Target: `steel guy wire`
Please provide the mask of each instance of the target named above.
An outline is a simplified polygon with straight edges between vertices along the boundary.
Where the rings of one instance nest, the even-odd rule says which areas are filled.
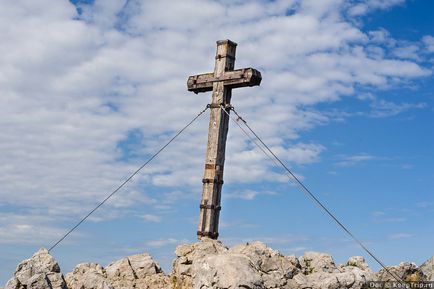
[[[66,233],[55,243],[50,247],[49,252],[52,250],[60,243],[70,234],[78,227],[90,216],[97,210],[105,203],[123,187],[136,175],[147,165],[154,159],[167,147],[182,133],[200,117],[210,106],[209,104],[201,111],[189,122],[181,129],[166,143],[155,153],[137,169],[125,180],[112,192],[102,201],[93,209],[86,215],[73,227]]]
[[[236,111],[232,105],[228,108],[233,111],[237,117],[235,120],[229,113],[226,108],[222,105],[221,108],[228,116],[243,132],[259,149],[277,165],[281,166],[287,173],[288,178],[304,193],[313,200],[316,205],[321,209],[337,223],[361,248],[368,254],[391,276],[397,281],[402,284],[404,281],[398,276],[394,274],[385,266],[383,262],[370,251],[344,224],[310,191],[270,148],[253,130],[247,123]],[[254,137],[253,137],[240,125],[239,120],[243,123]],[[258,140],[260,144],[257,142]]]

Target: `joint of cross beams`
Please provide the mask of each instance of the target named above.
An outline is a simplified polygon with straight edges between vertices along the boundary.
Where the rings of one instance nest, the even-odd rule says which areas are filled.
[[[223,180],[213,179],[206,178],[202,179],[202,182],[205,184],[211,183],[218,184],[223,184],[224,182]]]

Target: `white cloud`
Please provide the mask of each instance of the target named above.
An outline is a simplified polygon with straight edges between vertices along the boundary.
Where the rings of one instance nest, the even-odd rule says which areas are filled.
[[[152,240],[145,242],[145,245],[151,247],[155,248],[159,248],[167,246],[175,245],[179,245],[183,243],[188,243],[189,241],[185,239],[178,240],[178,239],[173,238],[170,238],[166,239],[162,239]]]
[[[339,100],[343,96],[352,96],[357,86],[383,86],[429,75],[430,71],[411,59],[399,60],[377,52],[382,49],[376,40],[342,17],[344,1],[336,1],[281,1],[240,3],[190,0],[174,2],[154,1],[96,1],[94,5],[82,5],[83,13],[78,15],[75,7],[66,0],[39,0],[26,2],[14,1],[2,4],[0,15],[0,66],[0,162],[0,198],[4,204],[22,207],[21,214],[27,216],[43,211],[60,222],[65,219],[79,218],[101,200],[200,110],[209,102],[210,94],[195,95],[187,92],[185,86],[187,75],[212,71],[216,39],[230,38],[238,42],[237,67],[256,67],[264,73],[262,87],[234,90],[233,104],[260,135],[289,164],[303,165],[318,161],[325,147],[317,143],[306,143],[298,139],[301,133],[329,121],[328,117],[312,108],[315,104]],[[137,176],[108,205],[112,212],[95,216],[94,221],[122,216],[135,204],[156,207],[171,204],[160,201],[164,195],[153,196],[149,186],[171,187],[169,191],[190,191],[189,196],[199,196],[206,140],[207,120],[205,116]],[[228,142],[225,182],[254,182],[286,179],[270,170],[273,165],[236,130],[232,125]],[[1,225],[2,232],[12,232],[7,242],[19,240],[26,229],[19,221],[14,221],[11,226]],[[59,225],[41,221],[41,230],[53,237]],[[412,106],[407,104],[396,107],[378,101],[379,105],[397,113]],[[363,4],[384,9],[398,1],[387,1],[389,6],[368,0]],[[125,147],[132,148],[133,158],[125,157]],[[131,139],[132,132],[137,131],[140,138]],[[376,57],[370,55],[377,49]]]
[[[297,144],[287,149],[286,149],[284,153],[282,151],[281,156],[291,163],[300,164],[307,164],[312,163],[318,161],[319,156],[321,152],[325,150],[324,146],[317,144]],[[277,152],[280,150],[276,149],[275,152]]]
[[[41,246],[46,245],[64,234],[64,229],[56,225],[54,220],[46,215],[36,213],[33,213],[31,218],[17,213],[0,213],[0,244],[21,244]],[[74,238],[81,235],[79,232]]]
[[[407,45],[409,46],[404,46],[396,48],[393,52],[397,57],[405,59],[411,59],[418,60],[421,58],[419,57],[420,51],[420,47],[416,45]]]
[[[357,98],[363,101],[369,101],[370,111],[361,112],[363,111],[352,113],[346,113],[350,115],[366,116],[374,118],[379,118],[395,116],[402,113],[412,110],[423,109],[427,107],[427,104],[422,102],[416,103],[406,103],[408,102],[398,103],[393,101],[389,101],[379,98],[371,93],[365,93],[357,96]]]
[[[424,103],[396,103],[383,100],[376,100],[371,103],[372,111],[370,115],[373,117],[386,117],[393,116],[412,109],[422,109],[428,106]]]
[[[371,161],[376,159],[378,158],[374,156],[369,154],[364,153],[360,153],[360,154],[344,156],[340,156],[340,160],[336,163],[337,166],[348,167],[355,166],[361,163],[368,162],[366,161]]]
[[[269,191],[257,191],[246,189],[248,190],[237,191],[225,193],[223,197],[230,199],[241,199],[250,201],[255,199],[257,196],[262,195],[276,195],[276,193]]]
[[[381,10],[388,9],[394,6],[398,5],[402,5],[406,1],[404,0],[363,0],[361,1],[357,1],[355,5],[351,6],[350,7],[348,11],[350,16],[360,16],[368,13],[374,10]]]
[[[425,35],[427,36],[424,36],[422,40],[425,45],[427,49],[430,53],[434,52],[434,37],[430,35]]]
[[[259,193],[259,192],[251,190],[245,190],[243,191],[233,192],[225,194],[225,197],[230,199],[232,198],[236,199],[251,200],[255,199]]]

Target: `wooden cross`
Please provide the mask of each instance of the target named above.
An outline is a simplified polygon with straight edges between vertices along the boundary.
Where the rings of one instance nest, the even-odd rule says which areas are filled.
[[[228,128],[229,118],[230,104],[232,88],[251,86],[255,86],[260,84],[262,78],[260,72],[252,68],[247,68],[234,70],[235,54],[237,44],[229,40],[221,40],[217,42],[217,48],[214,72],[192,76],[189,77],[187,82],[188,90],[196,93],[209,91],[213,91],[212,97],[207,148],[203,181],[203,187],[202,198],[200,206],[200,216],[197,234],[199,239],[203,237],[208,237],[214,239],[218,238],[219,217],[221,208],[221,191],[223,183],[223,173],[225,157],[225,151]]]

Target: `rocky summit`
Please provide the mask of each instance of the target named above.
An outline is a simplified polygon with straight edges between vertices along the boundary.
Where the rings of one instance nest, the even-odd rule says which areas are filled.
[[[227,289],[243,288],[248,289],[296,289],[309,288],[313,289],[362,288],[366,281],[390,281],[394,279],[389,272],[406,281],[434,281],[434,256],[419,267],[414,263],[404,262],[396,266],[391,266],[374,273],[361,256],[351,257],[345,264],[337,265],[329,254],[314,252],[308,252],[299,257],[283,255],[260,242],[247,243],[230,248],[224,246],[221,242],[209,239],[205,239],[196,243],[177,246],[176,255],[171,273],[165,274],[149,254],[145,253],[129,256],[111,263],[105,267],[95,263],[83,263],[76,266],[73,271],[64,275],[56,261],[46,249],[41,249],[29,259],[23,261],[18,265],[13,278],[6,284],[5,289],[169,289],[206,289],[210,288]]]

